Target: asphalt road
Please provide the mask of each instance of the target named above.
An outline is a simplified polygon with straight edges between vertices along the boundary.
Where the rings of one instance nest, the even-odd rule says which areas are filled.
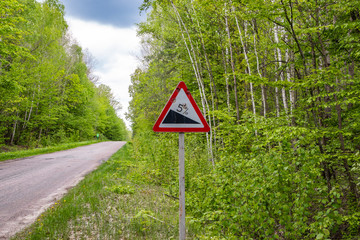
[[[65,194],[68,189],[76,185],[84,176],[98,167],[101,163],[105,161],[126,143],[125,142],[103,142],[68,150],[19,159],[5,161],[0,163],[0,239],[7,239],[15,233],[30,224],[47,208],[53,204]]]

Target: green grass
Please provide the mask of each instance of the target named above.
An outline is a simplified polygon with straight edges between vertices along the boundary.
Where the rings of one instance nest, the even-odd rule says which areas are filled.
[[[59,144],[59,145],[40,148],[28,149],[24,150],[10,149],[12,151],[4,152],[0,152],[0,161],[4,161],[6,160],[20,158],[32,156],[41,154],[50,153],[58,151],[65,150],[81,146],[88,145],[99,142],[100,141],[91,140],[93,141],[85,141],[81,142],[69,143]]]
[[[13,237],[13,239],[157,239],[178,239],[178,202],[164,194],[163,188],[148,183],[145,172],[145,168],[143,164],[132,159],[130,153],[132,144],[128,143],[96,170],[87,176],[62,199],[41,215],[33,225]],[[190,231],[187,238],[192,238]]]

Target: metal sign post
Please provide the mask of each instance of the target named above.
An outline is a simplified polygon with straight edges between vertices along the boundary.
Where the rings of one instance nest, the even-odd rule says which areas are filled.
[[[179,239],[181,240],[185,240],[186,236],[185,219],[185,169],[184,142],[184,133],[180,131],[179,136]]]
[[[184,145],[184,132],[209,132],[210,128],[201,112],[187,88],[184,82],[179,82],[179,83],[164,108],[152,129],[156,132],[179,132],[179,240],[185,240],[186,236],[185,219],[185,168]]]

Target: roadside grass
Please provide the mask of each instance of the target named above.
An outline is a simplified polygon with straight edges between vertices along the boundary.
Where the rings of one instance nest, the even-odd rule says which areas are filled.
[[[35,223],[16,235],[11,239],[158,239],[178,239],[178,201],[165,195],[163,187],[151,185],[146,179],[146,168],[144,163],[133,160],[130,155],[131,143],[128,143],[96,170],[87,176],[63,198],[59,200],[49,209],[40,216]],[[194,237],[190,230],[187,236],[189,240]]]
[[[47,147],[30,149],[22,150],[17,150],[17,148],[11,148],[10,151],[4,152],[0,152],[0,161],[10,160],[11,159],[22,158],[36,155],[41,154],[50,153],[58,151],[65,150],[78,147],[93,144],[101,141],[91,140],[93,141],[87,141],[70,143],[66,143]]]

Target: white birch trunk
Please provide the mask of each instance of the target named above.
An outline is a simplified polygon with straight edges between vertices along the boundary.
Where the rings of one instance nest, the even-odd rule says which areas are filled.
[[[278,87],[275,87],[275,99],[276,115],[278,117],[280,117],[280,112],[279,97],[279,92]],[[277,54],[275,49],[275,59],[277,58]],[[276,78],[275,76],[275,82],[279,81],[278,80],[277,76]],[[275,64],[275,72],[277,71],[277,67]]]
[[[16,119],[14,122],[12,135],[10,143],[12,146],[14,141],[16,131],[17,125],[18,120]],[[19,113],[18,111],[16,117],[18,117]]]
[[[199,33],[201,44],[204,54],[207,70],[209,76],[210,82],[210,91],[212,103],[211,102],[212,111],[214,112],[215,110],[215,103],[214,92],[216,91],[215,84],[213,76],[212,69],[208,56],[206,52],[205,44],[203,39],[203,35],[201,29],[200,24],[197,17],[196,11],[193,5],[193,2],[191,2],[191,6],[194,13],[194,17],[196,21]],[[210,138],[211,142],[213,140],[215,145],[216,143],[216,133],[215,128],[211,127],[216,126],[215,115],[213,112],[213,114],[209,115],[208,113],[210,124]],[[213,153],[213,151],[211,151],[212,155],[212,159],[214,158]],[[211,115],[212,115],[212,126],[211,125]],[[208,108],[208,112],[210,112],[209,110]],[[212,150],[212,145],[211,148]]]
[[[238,122],[240,118],[239,107],[237,91],[237,80],[236,78],[235,67],[234,63],[232,45],[231,38],[228,21],[227,12],[227,7],[225,2],[225,19],[226,29],[228,37],[230,53],[230,59],[233,76],[234,86],[235,104],[237,119]]]
[[[226,46],[225,53],[225,57],[224,68],[225,76],[226,86],[227,100],[228,112],[230,113],[231,108],[230,105],[230,95],[229,84],[229,80],[227,70],[228,54],[229,51],[227,47]]]
[[[192,64],[197,81],[199,89],[202,104],[203,112],[203,113],[205,117],[209,117],[206,110],[206,107],[209,112],[209,107],[206,99],[205,90],[199,69],[199,67],[196,56],[194,48],[192,42],[191,37],[177,9],[172,0],[171,1],[171,3],[177,17],[179,26],[184,43],[186,48],[188,52],[189,57]],[[211,161],[214,167],[213,151],[212,148],[212,131],[210,131],[210,140],[209,137],[209,133],[206,133],[206,134],[208,149],[209,156],[211,157]],[[184,34],[184,30],[185,31],[188,37],[190,48],[189,47]],[[211,129],[211,118],[209,118],[209,123]]]
[[[295,102],[294,89],[293,91],[291,87],[289,91],[290,103],[290,115],[293,115],[293,111],[295,108]],[[287,81],[290,82],[291,82],[291,76],[292,70],[290,64],[287,65],[289,65],[286,70],[287,74]],[[290,61],[289,50],[287,49],[285,53],[285,57],[287,63],[288,62]]]
[[[249,63],[249,59],[248,59],[246,47],[243,39],[242,34],[241,28],[238,21],[238,18],[237,18],[235,9],[232,5],[232,8],[236,22],[237,28],[238,29],[240,38],[244,53],[244,57],[246,61],[248,70],[248,74],[251,75],[251,68]],[[250,86],[250,90],[252,106],[253,114],[254,114],[255,124],[257,123],[256,116],[256,109],[254,97],[253,83],[251,82],[249,84]],[[229,2],[232,4],[232,1]]]
[[[262,78],[262,75],[260,71],[259,60],[257,51],[256,46],[256,38],[255,25],[253,29],[254,31],[253,37],[254,43],[254,48],[257,64],[257,71],[258,73],[260,78]],[[263,116],[266,118],[267,111],[266,110],[267,106],[266,105],[265,91],[264,86],[262,83],[261,85],[262,98],[263,106]]]
[[[282,56],[281,51],[279,47],[277,47],[276,50],[277,54],[278,70],[280,70],[280,77],[281,81],[285,81],[284,76],[284,74],[281,68],[282,66]],[[286,95],[286,91],[284,87],[280,90],[282,91],[282,96],[284,109],[288,117],[288,107]],[[276,44],[279,44],[278,30],[278,26],[276,24],[274,27],[274,35]]]

